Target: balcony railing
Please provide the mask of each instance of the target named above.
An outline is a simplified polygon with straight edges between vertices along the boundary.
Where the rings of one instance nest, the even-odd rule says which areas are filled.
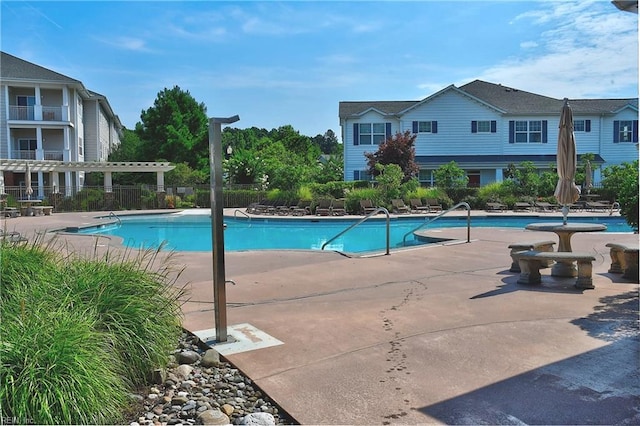
[[[17,150],[19,151],[14,151],[14,159],[29,160],[35,160],[36,158],[36,151],[34,150]]]
[[[59,106],[23,106],[9,105],[9,120],[34,121],[63,121],[63,107]]]
[[[45,151],[44,152],[44,160],[63,161],[63,152],[61,151],[57,151],[47,150]]]
[[[15,150],[13,152],[12,159],[25,160],[39,160],[36,150]],[[55,150],[44,150],[42,160],[64,161],[63,151]]]

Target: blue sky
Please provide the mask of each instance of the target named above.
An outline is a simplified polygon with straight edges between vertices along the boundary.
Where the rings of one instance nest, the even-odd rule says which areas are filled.
[[[638,15],[620,11],[608,1],[428,1],[340,2],[332,1],[238,2],[216,1],[109,1],[1,1],[1,50],[82,81],[87,88],[105,95],[125,126],[131,130],[140,119],[140,112],[152,106],[158,92],[176,85],[207,106],[208,116],[241,116],[235,127],[246,128],[254,126],[270,129],[289,124],[306,136],[314,136],[332,128],[339,136],[338,103],[342,101],[385,100],[420,100],[452,84],[457,86],[479,79],[557,98],[625,98],[638,96]]]

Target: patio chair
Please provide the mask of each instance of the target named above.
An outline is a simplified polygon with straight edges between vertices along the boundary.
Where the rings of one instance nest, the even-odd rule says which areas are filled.
[[[438,203],[437,199],[431,198],[427,198],[426,200],[426,204],[429,208],[429,211],[432,212],[438,211],[442,211],[443,209],[442,204]]]
[[[345,200],[343,199],[334,199],[331,204],[331,214],[335,216],[341,216],[346,215]]]
[[[311,213],[311,201],[309,200],[300,200],[296,206],[292,208],[291,213],[291,215],[296,216],[303,216]]]
[[[547,202],[540,201],[536,201],[535,203],[535,207],[540,211],[547,212],[556,212],[558,205]]]
[[[594,212],[597,211],[606,211],[610,209],[611,208],[611,204],[607,201],[608,202],[602,201],[593,201],[589,202],[585,202],[585,210]]]
[[[410,199],[410,205],[412,212],[420,213],[421,212],[427,213],[431,210],[430,209],[428,205],[423,205],[421,199]]]
[[[377,207],[375,207],[370,199],[362,199],[361,201],[360,199],[360,204],[363,215],[367,215],[371,213],[376,210]]]
[[[528,202],[515,202],[514,204],[513,211],[531,211],[533,208],[532,204]]]
[[[508,208],[507,207],[506,205],[501,203],[502,202],[487,202],[485,208],[485,210],[489,212],[494,211],[504,211]]]
[[[407,206],[406,205],[402,199],[392,199],[392,203],[393,211],[398,214],[409,213],[410,211],[409,207]]]
[[[317,206],[316,204],[315,214],[321,216],[329,216],[331,213],[331,206],[332,200],[330,199],[320,199],[319,198]]]

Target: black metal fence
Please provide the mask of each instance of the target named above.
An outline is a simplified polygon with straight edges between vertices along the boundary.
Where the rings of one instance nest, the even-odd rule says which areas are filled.
[[[54,212],[134,210],[149,209],[211,207],[211,196],[210,187],[206,185],[192,186],[165,186],[163,191],[158,192],[158,188],[152,185],[134,186],[114,185],[109,192],[103,186],[86,186],[79,190],[73,188],[59,187],[33,187],[33,194],[29,195],[24,186],[5,186],[6,206],[13,207],[19,207],[19,200],[34,199],[42,200],[41,206],[52,206]],[[224,207],[236,207],[241,208],[265,198],[267,192],[251,187],[234,186],[223,188]]]

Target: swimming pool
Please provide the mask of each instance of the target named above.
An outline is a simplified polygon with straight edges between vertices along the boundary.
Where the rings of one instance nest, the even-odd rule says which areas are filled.
[[[319,220],[315,218],[286,219],[254,217],[249,220],[245,217],[225,217],[226,229],[224,233],[225,251],[280,249],[301,249],[320,250],[324,243],[354,223],[354,219]],[[166,250],[185,251],[210,251],[212,244],[210,214],[170,214],[166,215],[121,216],[121,223],[78,230],[79,233],[120,236],[126,246],[138,248],[157,248],[164,242]],[[325,247],[325,250],[335,250],[348,253],[360,253],[382,251],[386,248],[385,220],[376,218],[365,222],[351,230]],[[562,217],[519,216],[515,217],[495,216],[472,217],[471,227],[510,227],[523,229],[525,225],[534,222],[560,222]],[[405,234],[412,231],[425,221],[425,217],[392,217],[390,232],[391,249],[405,247],[403,240]],[[607,232],[633,232],[622,217],[580,217],[579,222],[601,223],[607,225]],[[466,217],[442,217],[422,229],[437,229],[455,227],[466,227]],[[410,235],[407,239],[407,244],[413,246],[428,243],[417,239]]]

